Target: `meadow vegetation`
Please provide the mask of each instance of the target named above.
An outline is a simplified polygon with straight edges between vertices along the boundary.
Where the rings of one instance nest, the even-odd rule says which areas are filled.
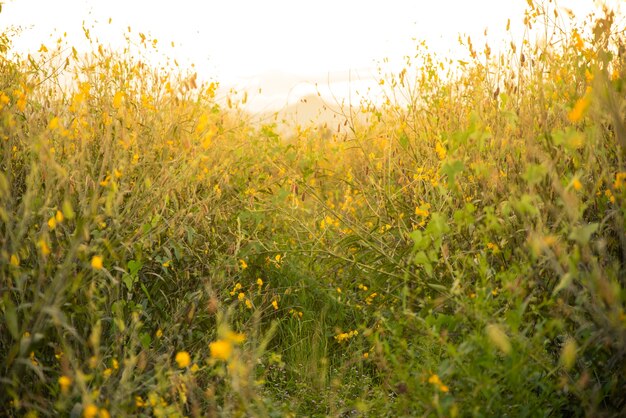
[[[623,17],[606,10],[577,23],[555,12],[553,4],[528,2],[525,39],[498,51],[465,37],[467,60],[441,59],[420,43],[400,73],[380,75],[386,102],[365,102],[338,127],[301,126],[283,135],[279,120],[255,125],[233,97],[218,97],[217,86],[175,69],[152,69],[129,51],[112,51],[92,41],[93,51],[83,55],[61,40],[30,57],[14,56],[8,33],[0,41],[0,407],[4,416],[147,416],[620,416],[626,409],[626,41]],[[159,42],[131,32],[128,37],[142,48],[155,48]]]

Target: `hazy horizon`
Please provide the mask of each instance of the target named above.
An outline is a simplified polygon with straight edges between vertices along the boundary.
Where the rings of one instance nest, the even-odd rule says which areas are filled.
[[[0,19],[0,27],[22,26],[22,33],[14,41],[15,51],[34,54],[42,44],[51,43],[66,31],[68,43],[84,50],[88,48],[82,29],[83,23],[98,41],[115,48],[122,47],[129,25],[132,29],[131,37],[142,33],[159,41],[160,55],[176,59],[183,68],[194,64],[201,80],[217,80],[225,91],[231,88],[249,91],[248,108],[257,111],[276,109],[295,102],[301,97],[318,92],[327,99],[346,99],[377,85],[377,67],[384,59],[388,70],[399,69],[404,56],[414,53],[417,40],[425,40],[431,50],[440,55],[458,55],[467,52],[458,45],[458,34],[472,36],[476,45],[482,45],[488,40],[495,49],[505,40],[523,34],[523,12],[527,4],[525,0],[506,2],[495,0],[481,0],[473,2],[449,0],[421,5],[406,0],[393,0],[382,5],[372,1],[347,1],[336,3],[325,0],[310,5],[280,0],[266,1],[196,2],[189,0],[180,0],[174,8],[170,2],[120,1],[100,2],[93,0],[61,0],[53,2],[32,0],[13,0],[4,4]],[[560,1],[560,7],[572,9],[581,17],[593,8],[592,2],[583,0]],[[504,26],[511,19],[511,32],[507,33]]]

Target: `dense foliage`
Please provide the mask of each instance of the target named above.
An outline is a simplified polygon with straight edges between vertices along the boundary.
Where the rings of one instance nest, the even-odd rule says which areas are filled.
[[[575,26],[549,6],[530,3],[526,17],[527,37],[497,54],[487,45],[479,51],[467,38],[468,61],[440,59],[420,44],[401,73],[380,75],[387,103],[361,103],[358,117],[348,108],[345,126],[302,126],[283,136],[280,123],[253,124],[232,98],[216,97],[217,84],[202,83],[193,75],[157,70],[133,58],[130,50],[112,51],[94,44],[93,52],[82,55],[61,40],[24,59],[12,55],[9,36],[2,36],[0,65],[0,410],[10,416],[115,416],[619,416],[626,410],[626,60],[623,22],[608,10]],[[149,50],[158,44],[140,34],[137,42]]]

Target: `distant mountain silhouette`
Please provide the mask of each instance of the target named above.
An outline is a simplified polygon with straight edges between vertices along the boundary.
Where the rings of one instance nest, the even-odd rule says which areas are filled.
[[[286,134],[291,133],[296,126],[307,127],[312,126],[320,128],[327,132],[346,133],[352,119],[356,122],[364,119],[362,114],[357,110],[359,106],[353,106],[352,116],[350,116],[350,108],[347,104],[335,103],[328,101],[321,97],[315,94],[311,94],[302,97],[293,103],[273,112],[267,112],[260,114],[258,120],[264,123],[276,122],[279,133]]]

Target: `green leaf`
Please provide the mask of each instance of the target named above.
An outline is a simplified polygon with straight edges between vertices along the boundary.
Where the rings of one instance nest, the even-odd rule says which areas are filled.
[[[577,242],[582,245],[587,245],[590,240],[592,235],[597,231],[599,227],[599,223],[592,223],[587,225],[575,228],[570,234],[568,238]]]
[[[420,251],[415,255],[414,260],[415,264],[423,266],[426,272],[429,276],[432,276],[433,270],[433,268],[428,256],[425,251]]]
[[[564,147],[567,151],[572,152],[581,148],[585,141],[585,137],[584,134],[572,127],[570,127],[564,131],[553,132],[552,136],[556,145],[560,145]]]
[[[16,340],[19,339],[19,330],[17,314],[15,305],[10,298],[8,293],[5,293],[3,298],[4,310],[5,317],[6,323],[10,333]]]
[[[535,216],[539,214],[538,210],[535,203],[535,196],[527,194],[524,194],[521,198],[513,203],[514,207],[517,211],[523,215],[530,215]]]
[[[433,240],[435,240],[441,237],[446,234],[450,231],[450,227],[448,223],[448,219],[441,213],[436,212],[431,214],[431,218],[425,230],[426,234],[432,236]]]
[[[405,149],[408,147],[409,143],[409,139],[407,135],[403,132],[399,137],[398,140],[401,147]]]
[[[143,264],[139,261],[135,260],[130,260],[127,264],[127,266],[129,270],[130,275],[136,276],[141,268]]]
[[[0,198],[4,197],[8,197],[10,193],[10,186],[8,181],[5,176],[1,173],[0,174]]]
[[[424,235],[421,230],[416,230],[412,232],[411,231],[410,236],[414,243],[414,250],[423,250],[427,249],[431,242],[429,238],[428,237],[424,237]]]
[[[476,207],[471,203],[467,203],[463,208],[455,211],[453,216],[454,220],[458,227],[467,226],[475,223],[475,218],[472,214],[476,211]]]
[[[62,212],[65,218],[69,220],[73,219],[75,217],[75,213],[73,209],[72,205],[69,200],[64,200],[62,204]]]
[[[547,173],[547,169],[543,165],[537,164],[529,164],[526,169],[526,171],[523,177],[529,185],[534,185],[540,183],[543,179]]]
[[[448,288],[442,285],[434,283],[426,283],[428,287],[429,287],[435,290],[442,291],[440,292],[446,293],[448,292]]]
[[[457,160],[452,161],[446,161],[441,168],[441,172],[447,176],[448,187],[452,188],[455,187],[455,176],[463,172],[464,166],[463,162]]]
[[[123,281],[126,286],[127,290],[131,291],[133,288],[135,281],[136,283],[137,277],[129,274],[124,274],[122,278]]]
[[[417,264],[422,265],[431,263],[430,262],[430,260],[428,256],[425,251],[420,251],[415,254],[414,261],[414,263]]]
[[[152,341],[150,335],[147,333],[141,333],[139,336],[139,340],[141,344],[144,349],[148,349]]]

